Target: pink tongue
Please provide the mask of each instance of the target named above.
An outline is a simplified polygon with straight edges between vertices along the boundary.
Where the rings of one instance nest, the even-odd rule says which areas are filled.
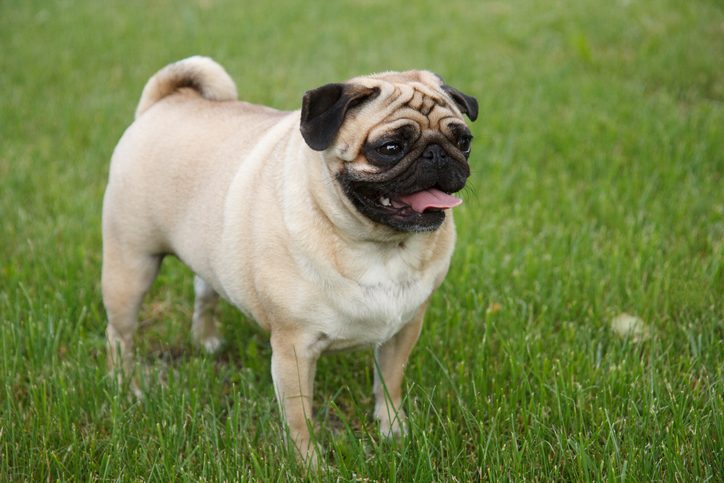
[[[436,189],[432,188],[400,197],[400,201],[411,206],[414,211],[421,213],[430,208],[445,209],[451,208],[462,204],[462,200],[454,196],[445,193]]]

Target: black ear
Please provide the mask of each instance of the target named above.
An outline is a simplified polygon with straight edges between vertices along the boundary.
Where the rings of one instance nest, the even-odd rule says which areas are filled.
[[[326,85],[306,92],[303,98],[301,114],[301,133],[307,144],[314,150],[321,151],[326,150],[334,140],[344,120],[346,114],[349,109],[365,101],[375,97],[379,94],[379,88],[370,88],[358,85],[334,83]]]
[[[446,85],[442,85],[441,88],[452,97],[459,109],[470,118],[471,121],[476,121],[478,114],[478,101],[473,97],[469,96],[450,86]]]

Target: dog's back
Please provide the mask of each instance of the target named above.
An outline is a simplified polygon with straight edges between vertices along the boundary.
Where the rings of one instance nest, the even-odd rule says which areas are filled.
[[[178,255],[198,273],[207,271],[196,258],[200,253],[210,258],[213,245],[209,239],[219,240],[226,194],[243,161],[249,159],[248,153],[259,148],[265,133],[291,114],[263,106],[237,101],[235,85],[223,68],[210,59],[202,57],[192,57],[163,68],[147,82],[136,112],[136,119],[123,135],[112,156],[109,180],[104,199],[103,225],[105,245],[113,245],[116,238],[122,246],[142,246],[144,251],[161,254],[172,253]]]

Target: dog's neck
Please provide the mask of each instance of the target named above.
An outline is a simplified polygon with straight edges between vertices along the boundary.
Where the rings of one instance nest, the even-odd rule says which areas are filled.
[[[332,186],[334,190],[322,190],[318,192],[311,192],[310,197],[316,209],[323,213],[324,221],[333,224],[337,232],[351,242],[370,242],[391,246],[403,244],[412,236],[420,234],[399,231],[387,226],[374,222],[361,213],[353,204],[344,192],[343,188],[337,177],[342,162],[337,159],[329,160],[328,154],[307,149],[305,162],[309,169],[308,173],[310,177],[315,177],[315,183],[310,183],[309,186]]]

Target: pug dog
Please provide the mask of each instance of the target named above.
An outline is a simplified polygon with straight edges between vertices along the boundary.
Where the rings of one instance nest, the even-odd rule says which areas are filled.
[[[144,89],[133,121],[114,150],[103,206],[102,295],[108,318],[107,343],[111,373],[134,384],[133,341],[140,306],[166,255],[178,256],[194,273],[195,300],[191,331],[196,341],[210,352],[222,344],[213,309],[222,296],[270,333],[272,352],[271,368],[276,396],[292,439],[302,459],[314,462],[316,452],[309,433],[315,365],[323,352],[371,346],[375,349],[374,412],[382,434],[389,437],[406,431],[401,389],[404,367],[419,336],[428,300],[447,274],[456,237],[451,209],[463,202],[453,194],[463,189],[468,178],[472,135],[463,118],[477,119],[477,100],[443,83],[440,77],[428,71],[386,72],[325,85],[305,93],[300,111],[286,112],[237,100],[236,85],[221,66],[209,58],[196,56],[171,64],[151,77]]]

